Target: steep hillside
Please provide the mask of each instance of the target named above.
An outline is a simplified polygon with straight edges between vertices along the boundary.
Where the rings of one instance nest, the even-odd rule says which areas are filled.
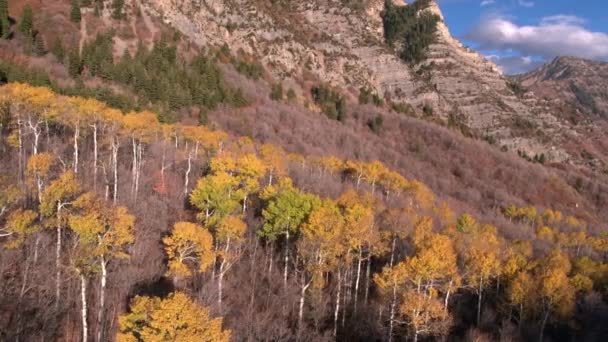
[[[519,81],[537,95],[544,98],[561,100],[565,104],[573,106],[579,113],[584,114],[584,118],[592,118],[597,117],[608,119],[608,62],[603,62],[586,60],[573,57],[557,57],[552,61],[531,72],[517,77]]]
[[[311,1],[307,2],[285,1],[204,1],[197,4],[189,1],[175,2],[151,0],[145,6],[190,38],[204,45],[227,45],[236,50],[240,49],[257,56],[279,79],[286,79],[290,85],[309,73],[355,94],[362,87],[369,87],[382,96],[393,101],[412,104],[419,115],[431,116],[467,129],[470,134],[489,139],[512,151],[520,151],[530,156],[543,154],[551,161],[579,160],[562,146],[565,141],[572,139],[569,124],[556,117],[541,101],[532,96],[518,97],[495,65],[476,53],[466,48],[451,36],[436,2],[422,0],[424,10],[438,15],[437,33],[424,61],[410,67],[400,59],[394,49],[384,44],[382,14],[385,10],[385,1]],[[535,135],[535,128],[542,128],[544,135]],[[394,6],[404,6],[398,1],[393,1]]]

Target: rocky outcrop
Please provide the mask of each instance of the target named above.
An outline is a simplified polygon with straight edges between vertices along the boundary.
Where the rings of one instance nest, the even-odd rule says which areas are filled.
[[[257,57],[276,78],[295,84],[306,75],[312,74],[320,81],[330,83],[356,96],[359,88],[366,87],[395,102],[407,102],[422,113],[422,108],[432,108],[432,114],[447,123],[456,119],[476,135],[490,139],[506,149],[520,151],[530,156],[544,154],[550,161],[566,161],[570,155],[560,147],[560,141],[573,133],[560,119],[552,114],[546,103],[532,95],[517,97],[508,85],[508,80],[495,65],[479,54],[465,47],[451,35],[439,7],[434,0],[426,10],[437,14],[441,19],[438,24],[436,42],[429,48],[427,61],[415,66],[410,66],[401,61],[396,52],[384,44],[381,15],[385,0],[369,0],[365,2],[333,0],[317,1],[287,1],[272,3],[267,1],[245,0],[148,0],[145,4],[146,10],[162,18],[198,44],[206,46],[219,46],[226,44],[234,51],[241,50]],[[404,1],[392,0],[397,5],[405,5]]]

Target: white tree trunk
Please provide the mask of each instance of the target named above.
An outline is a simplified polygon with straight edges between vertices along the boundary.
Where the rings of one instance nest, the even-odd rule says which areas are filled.
[[[116,137],[114,137],[112,141],[112,159],[114,180],[113,185],[113,203],[115,204],[117,203],[118,183],[118,165],[117,158],[118,154],[119,144]]]
[[[60,222],[57,226],[57,230],[56,251],[56,287],[55,291],[56,297],[56,306],[58,307],[59,303],[60,295],[61,271],[60,259],[61,255],[62,237],[62,228]]]
[[[305,302],[305,297],[306,291],[310,283],[306,284],[306,281],[304,272],[303,270],[302,279],[302,284],[299,302],[298,321],[298,336],[299,336],[302,330],[303,318],[303,314]]]
[[[337,336],[338,320],[340,305],[341,285],[341,271],[342,270],[338,269],[338,277],[337,292],[335,305],[334,318],[334,329],[333,334],[335,338]]]
[[[223,284],[224,270],[224,266],[225,262],[223,259],[221,263],[220,262],[220,267],[218,275],[218,305],[221,313],[222,306]]]
[[[132,151],[133,155],[132,168],[132,174],[131,191],[131,195],[133,196],[135,192],[135,184],[137,173],[137,164],[138,160],[137,159],[137,145],[134,137],[132,137]]]
[[[101,342],[103,337],[103,331],[105,303],[105,293],[107,278],[107,263],[103,255],[101,258],[101,266],[100,289],[100,295],[99,308],[97,322],[97,341]]]
[[[190,152],[188,155],[188,167],[185,174],[184,189],[184,194],[186,197],[188,193],[189,179],[189,175],[191,171],[191,162],[192,156]]]
[[[289,257],[289,237],[290,237],[289,233],[289,229],[286,229],[285,251],[284,261],[284,263],[285,261],[283,278],[284,282],[284,287],[286,290],[287,286],[288,269]]]
[[[354,298],[354,312],[356,315],[357,311],[358,295],[358,291],[360,280],[361,270],[362,256],[362,252],[361,247],[359,250],[357,267],[357,271],[355,283]]]
[[[83,342],[87,342],[88,341],[88,337],[87,314],[87,310],[86,289],[86,285],[87,287],[85,275],[81,274],[80,276],[81,288],[81,308],[82,330],[82,340]]]
[[[368,256],[366,268],[366,274],[365,289],[364,300],[364,304],[367,305],[368,301],[368,299],[370,284],[369,285],[371,274],[371,251]]]
[[[78,146],[79,130],[80,132],[79,125],[77,125],[75,126],[74,137],[74,173],[78,174],[78,165],[79,159]]]
[[[480,280],[478,292],[477,314],[477,324],[479,327],[480,322],[481,310],[482,299],[483,283],[483,276],[480,276]]]
[[[391,342],[393,338],[394,324],[395,313],[396,307],[396,297],[397,297],[396,293],[396,289],[397,285],[393,283],[393,293],[392,300],[390,308],[389,330],[389,332],[388,341]]]
[[[95,125],[92,125],[93,129],[93,136],[94,150],[93,157],[94,161],[93,170],[94,175],[93,178],[94,189],[97,189],[97,185],[98,165],[98,149],[97,124],[93,124]]]

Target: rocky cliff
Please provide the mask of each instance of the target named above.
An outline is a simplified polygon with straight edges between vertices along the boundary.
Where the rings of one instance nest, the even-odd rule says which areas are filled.
[[[425,62],[412,66],[404,63],[395,51],[384,44],[381,14],[386,4],[381,0],[357,1],[305,1],[221,0],[147,0],[142,8],[173,26],[189,38],[203,46],[220,46],[227,44],[233,52],[241,50],[258,58],[275,77],[293,86],[302,94],[308,91],[301,81],[311,74],[319,81],[329,83],[355,95],[361,87],[369,88],[391,101],[410,103],[421,116],[422,110],[445,123],[454,123],[465,128],[474,135],[495,142],[503,148],[532,156],[544,154],[550,161],[565,161],[571,158],[570,153],[561,147],[561,142],[574,133],[562,119],[556,117],[543,101],[532,95],[517,96],[497,67],[479,54],[465,47],[451,35],[438,5],[434,0],[425,10],[439,15],[435,43],[430,46]],[[395,4],[406,5],[394,0]]]

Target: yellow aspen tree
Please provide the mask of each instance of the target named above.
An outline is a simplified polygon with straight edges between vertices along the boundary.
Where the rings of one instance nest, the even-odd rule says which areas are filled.
[[[364,165],[364,172],[366,177],[366,181],[371,185],[372,191],[371,190],[372,195],[375,193],[376,185],[382,176],[388,171],[385,165],[379,161],[375,161],[371,162]]]
[[[144,155],[144,143],[148,143],[157,131],[158,131],[159,127],[156,115],[150,112],[142,112],[138,113],[129,113],[123,117],[123,122],[124,128],[130,137],[132,148],[132,179],[131,194],[134,200],[136,200],[139,188],[139,179],[140,179]]]
[[[386,171],[381,174],[378,184],[383,188],[387,199],[389,199],[391,195],[399,196],[401,192],[408,188],[409,184],[406,178],[397,172],[392,171],[387,169]]]
[[[17,209],[9,214],[5,227],[0,229],[0,237],[10,237],[10,240],[3,245],[7,248],[10,249],[18,248],[23,245],[27,238],[41,230],[41,226],[37,224],[38,218],[38,214],[31,210]]]
[[[210,232],[202,227],[196,224],[188,222],[177,222],[174,226],[171,235],[163,239],[165,250],[169,259],[168,268],[168,273],[177,279],[178,278],[192,276],[193,269],[201,273],[207,270],[213,263],[215,259],[215,254],[213,248],[213,238]]]
[[[356,183],[356,188],[359,189],[361,183],[365,176],[366,172],[366,164],[362,162],[349,160],[345,162],[344,171],[346,175],[354,178]]]
[[[54,156],[50,153],[45,152],[34,155],[30,157],[27,163],[27,173],[32,177],[32,181],[35,185],[37,192],[37,198],[39,203],[43,202],[42,201],[42,194],[44,186],[48,179],[49,173],[54,161]]]
[[[48,218],[52,218],[56,227],[56,253],[55,257],[56,271],[56,305],[59,305],[60,296],[61,274],[61,259],[62,239],[63,229],[67,219],[63,214],[63,209],[72,204],[70,202],[77,197],[80,191],[80,186],[73,171],[66,171],[53,181],[47,187],[43,192],[41,198],[40,211],[42,215]]]
[[[416,342],[418,341],[419,336],[438,336],[448,334],[451,323],[450,313],[445,309],[443,303],[438,297],[438,291],[435,289],[430,289],[425,293],[421,293],[413,289],[408,289],[401,294],[401,302],[399,310],[400,315],[405,318],[409,326],[413,333],[413,341]]]
[[[342,194],[337,201],[338,205],[341,209],[344,220],[344,230],[346,243],[349,251],[354,251],[357,260],[356,267],[355,285],[354,294],[354,312],[357,312],[358,297],[361,275],[361,268],[364,258],[371,259],[370,251],[372,246],[376,241],[378,235],[375,230],[374,219],[374,213],[370,203],[358,195],[357,191],[351,190]]]
[[[264,164],[267,168],[268,177],[268,181],[267,185],[272,186],[274,178],[286,176],[288,167],[287,162],[287,155],[283,149],[279,146],[269,144],[265,144],[260,147],[260,156]]]
[[[259,180],[266,172],[266,166],[253,154],[247,154],[237,159],[236,163],[236,167],[238,171],[238,176],[240,183],[240,192],[242,196],[242,213],[246,213],[248,196],[259,189]]]
[[[391,267],[385,266],[381,273],[374,274],[374,281],[378,287],[382,296],[385,298],[389,297],[389,327],[387,339],[389,342],[393,342],[398,305],[398,295],[407,281],[407,270],[405,264],[401,263]]]
[[[129,213],[126,207],[109,206],[102,200],[98,198],[92,193],[85,193],[74,202],[73,207],[78,213],[72,214],[69,219],[70,228],[77,233],[80,241],[88,246],[89,250],[87,254],[90,259],[86,263],[95,267],[95,274],[99,268],[99,294],[97,320],[97,340],[102,340],[103,329],[102,327],[105,322],[105,296],[109,263],[115,260],[128,258],[127,247],[135,241],[134,231],[135,217]],[[80,270],[79,275],[86,277],[87,273]]]
[[[465,275],[465,279],[468,285],[477,295],[477,324],[480,325],[481,315],[481,311],[484,287],[490,282],[491,278],[499,274],[500,266],[500,250],[501,244],[493,229],[487,229],[479,231],[479,227],[472,216],[465,214],[460,217],[457,224],[460,231],[464,233],[465,246],[463,253]]]
[[[325,199],[317,202],[310,213],[306,222],[301,228],[302,236],[298,243],[298,253],[302,264],[300,286],[300,292],[298,310],[298,336],[301,332],[303,327],[303,321],[306,293],[311,284],[315,283],[317,288],[322,288],[323,284],[323,273],[328,272],[336,266],[338,257],[344,254],[345,247],[343,242],[344,222],[339,209],[335,202],[329,199]]]
[[[223,286],[223,280],[225,275],[237,261],[241,254],[241,246],[243,242],[247,227],[245,223],[239,218],[235,216],[226,216],[215,226],[215,236],[217,255],[220,261],[217,275],[218,279],[218,303],[220,310],[222,306]]]
[[[3,189],[0,192],[0,220],[7,213],[11,210],[10,209],[22,199],[23,195],[22,191],[16,185],[10,184],[8,178],[0,175],[0,189]],[[0,228],[0,237],[2,237],[2,228]]]
[[[428,210],[432,209],[435,202],[435,196],[431,190],[427,186],[421,182],[416,180],[413,180],[408,183],[407,190],[412,196],[412,205],[417,209]]]
[[[110,153],[111,157],[108,166],[112,175],[112,200],[114,205],[116,205],[118,200],[118,154],[120,146],[120,134],[122,130],[123,118],[123,114],[116,110],[107,108],[102,114],[105,125],[105,133],[109,140]],[[105,198],[108,199],[110,192],[110,183],[108,180],[105,191]]]
[[[568,276],[571,269],[571,265],[567,255],[558,250],[554,250],[553,252],[540,262],[535,277],[538,281],[538,292],[540,309],[542,316],[539,337],[539,341],[543,341],[545,327],[548,320],[552,314],[556,314],[562,317],[567,317],[571,315],[574,309],[575,289],[572,285]]]
[[[165,298],[138,296],[133,299],[130,304],[130,312],[119,316],[119,331],[116,337],[117,342],[163,342],[167,341],[184,342],[198,341],[207,342],[229,342],[231,338],[231,331],[222,329],[222,318],[212,318],[208,309],[197,304],[185,294],[181,292],[175,292]]]
[[[534,281],[531,275],[527,271],[523,270],[517,272],[513,277],[508,286],[506,294],[510,304],[518,307],[518,326],[520,330],[524,321],[524,309],[527,307],[536,299],[534,291],[535,287]]]

